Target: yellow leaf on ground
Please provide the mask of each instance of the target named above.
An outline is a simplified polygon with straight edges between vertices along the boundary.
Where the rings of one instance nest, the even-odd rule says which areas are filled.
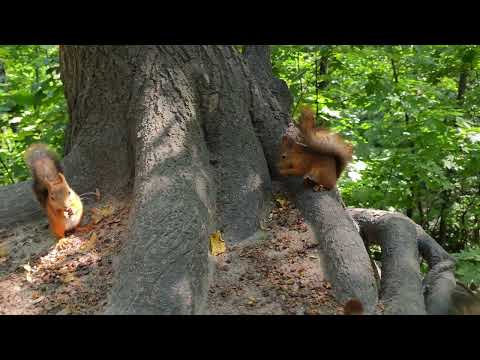
[[[275,199],[275,200],[280,208],[284,208],[288,205],[288,201],[284,196],[280,195],[278,195]]]
[[[31,264],[27,264],[23,265],[23,267],[26,271],[30,273],[31,271],[32,273],[32,269],[30,265]]]
[[[68,283],[74,280],[75,278],[75,277],[72,273],[68,273],[66,274],[64,275],[66,276],[63,276],[62,280],[64,283]]]
[[[93,232],[89,240],[88,240],[83,244],[81,245],[80,249],[86,251],[88,251],[94,248],[96,244],[97,236],[95,232]]]
[[[33,281],[33,280],[32,276],[30,272],[27,272],[26,275],[26,280],[30,283],[34,282]]]
[[[94,224],[98,224],[103,218],[103,217],[100,212],[99,209],[95,208],[92,208],[91,211],[92,215],[91,216],[92,221]]]
[[[0,258],[8,256],[8,249],[6,245],[2,244],[0,246]]]
[[[98,224],[102,219],[112,215],[114,213],[115,209],[113,206],[109,205],[99,209],[97,208],[93,208],[91,209],[92,215],[92,219],[94,223],[94,224]]]
[[[111,216],[114,212],[115,209],[111,204],[100,209],[101,214],[105,217]]]
[[[217,231],[211,235],[209,239],[210,239],[210,249],[213,256],[216,256],[221,254],[225,252],[226,250],[226,246],[220,231]]]

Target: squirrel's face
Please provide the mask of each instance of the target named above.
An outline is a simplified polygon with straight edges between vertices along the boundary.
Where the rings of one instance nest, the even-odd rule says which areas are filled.
[[[291,165],[291,160],[289,154],[291,147],[291,140],[288,136],[285,135],[282,137],[282,141],[280,147],[280,155],[278,163],[278,166],[280,174],[283,175],[283,172],[287,170]]]
[[[66,182],[62,174],[59,174],[60,181],[54,182],[50,182],[48,185],[48,200],[51,206],[57,211],[70,211],[72,204],[73,197],[72,196],[72,191]]]
[[[53,207],[54,207],[58,210],[67,210],[70,206],[70,199],[71,191],[69,188],[62,186],[64,187],[56,187],[54,186],[50,192],[49,190],[49,200]]]
[[[277,165],[280,175],[294,174],[291,172],[301,171],[303,155],[302,147],[296,143],[293,139],[286,135],[282,137],[282,142],[280,146],[280,157]]]
[[[286,151],[281,151],[280,156],[279,163],[278,161],[278,166],[280,174],[281,174],[293,166],[293,162],[289,152],[285,150]]]

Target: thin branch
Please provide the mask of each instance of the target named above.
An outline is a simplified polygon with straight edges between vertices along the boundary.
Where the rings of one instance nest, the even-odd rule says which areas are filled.
[[[393,69],[393,75],[395,83],[398,83],[398,74],[397,69],[395,63],[393,59],[391,59],[392,71]]]

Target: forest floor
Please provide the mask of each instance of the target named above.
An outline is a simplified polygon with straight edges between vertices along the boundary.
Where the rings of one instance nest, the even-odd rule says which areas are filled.
[[[49,232],[47,218],[7,230],[0,231],[0,314],[93,314],[100,313],[106,304],[108,292],[111,287],[114,264],[125,241],[127,232],[128,209],[126,201],[101,205],[97,204],[93,207],[86,206],[84,221],[89,224],[83,232],[77,232],[67,237],[59,245]]]
[[[107,303],[107,296],[112,284],[112,277],[120,251],[127,238],[128,215],[130,200],[112,203],[86,203],[84,223],[90,224],[83,230],[69,236],[58,246],[49,231],[46,218],[10,229],[0,230],[0,314],[100,314]],[[207,314],[342,314],[343,310],[330,293],[331,286],[324,278],[320,257],[314,237],[298,211],[281,193],[274,193],[271,206],[272,210],[262,225],[262,229],[250,238],[232,246],[227,245],[225,253],[215,256],[210,256],[216,267],[209,291]]]
[[[326,315],[343,314],[343,307],[337,303],[331,293],[331,286],[324,278],[318,246],[311,229],[306,225],[298,209],[288,201],[284,194],[276,192],[273,196],[272,210],[262,225],[262,229],[250,238],[230,247],[226,245],[226,251],[214,258],[216,268],[209,292],[207,312],[211,314],[278,315]]]

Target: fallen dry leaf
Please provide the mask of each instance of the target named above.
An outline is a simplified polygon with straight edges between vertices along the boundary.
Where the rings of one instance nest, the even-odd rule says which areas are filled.
[[[101,215],[101,214],[97,208],[92,208],[91,211],[92,215],[91,216],[92,221],[94,224],[98,224],[103,218]]]
[[[97,236],[95,232],[93,232],[89,240],[88,239],[85,243],[80,246],[80,250],[87,251],[89,251],[94,248],[96,244]]]
[[[217,230],[217,231],[210,236],[210,249],[213,256],[216,256],[221,254],[225,252],[226,248],[225,243],[221,235],[221,232]]]
[[[31,268],[30,264],[27,264],[23,265],[23,267],[28,273],[32,272],[32,268]]]
[[[45,299],[45,296],[40,296],[34,299],[33,300],[31,303],[32,304],[36,304],[40,302]]]
[[[277,195],[275,198],[276,203],[278,204],[280,208],[285,208],[287,206],[288,202],[288,200],[282,195]]]
[[[0,246],[0,258],[5,257],[7,257],[9,252],[8,253],[8,249],[6,245],[2,244]]]
[[[248,300],[249,300],[247,304],[250,305],[255,305],[257,303],[257,299],[256,299],[253,297],[249,297]]]
[[[92,215],[92,220],[94,224],[98,224],[101,220],[107,217],[112,215],[114,213],[115,209],[112,205],[108,205],[104,207],[99,209],[97,208],[93,208],[91,209]]]
[[[114,213],[115,209],[112,205],[110,205],[103,207],[101,210],[102,215],[105,217],[111,216]]]
[[[73,281],[74,279],[75,281],[75,276],[71,273],[67,273],[64,277],[63,275],[62,282],[67,283],[69,283]]]

